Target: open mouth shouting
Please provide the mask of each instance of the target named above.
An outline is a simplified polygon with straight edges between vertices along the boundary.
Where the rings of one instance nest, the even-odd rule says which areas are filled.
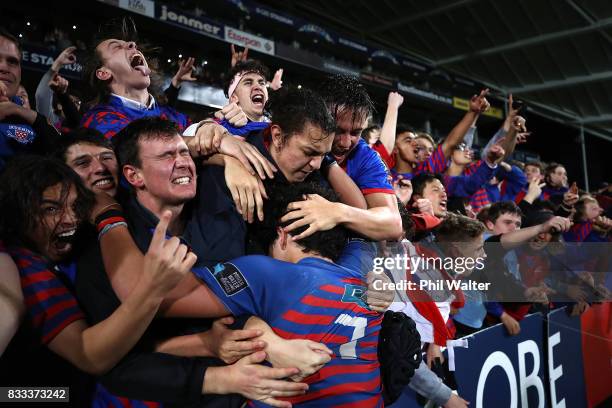
[[[73,227],[54,234],[51,245],[55,253],[62,255],[68,253],[72,249],[72,245],[74,241],[76,234],[77,228]]]
[[[439,206],[443,211],[447,211],[447,201],[445,200],[443,200],[439,202]]]
[[[130,66],[135,70],[141,72],[143,76],[147,76],[150,75],[151,71],[148,67],[146,62],[144,58],[141,54],[137,53],[131,57],[130,62]]]
[[[259,92],[256,92],[251,95],[251,102],[258,108],[263,109],[265,102],[265,97],[263,93]]]

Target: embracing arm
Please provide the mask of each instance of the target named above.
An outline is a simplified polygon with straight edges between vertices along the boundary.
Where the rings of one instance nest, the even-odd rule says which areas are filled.
[[[127,228],[118,227],[111,230],[102,236],[100,243],[105,269],[113,288],[119,299],[123,301],[128,298],[143,272],[145,257],[134,242]],[[207,286],[199,283],[192,273],[187,273],[174,289],[166,293],[158,311],[163,315],[169,317],[222,317],[229,313],[214,294],[209,290]]]
[[[328,167],[327,180],[332,188],[338,195],[340,202],[352,207],[363,209],[367,209],[367,203],[362,193],[359,188],[355,183],[337,163],[334,163]]]

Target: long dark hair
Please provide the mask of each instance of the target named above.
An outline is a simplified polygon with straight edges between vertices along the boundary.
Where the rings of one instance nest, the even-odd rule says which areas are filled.
[[[0,218],[0,239],[9,244],[26,246],[31,247],[34,243],[28,241],[28,235],[42,219],[42,215],[40,211],[44,191],[48,188],[60,184],[62,188],[61,201],[66,202],[71,186],[75,186],[77,197],[73,208],[79,221],[86,220],[94,203],[94,194],[83,185],[79,176],[65,164],[56,158],[33,155],[21,155],[12,159],[0,177],[0,210],[3,214]]]

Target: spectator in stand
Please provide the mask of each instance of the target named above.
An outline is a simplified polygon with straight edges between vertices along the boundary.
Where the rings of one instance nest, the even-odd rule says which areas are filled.
[[[544,187],[544,174],[545,168],[543,163],[538,161],[532,161],[526,163],[524,167],[524,173],[527,179],[527,183],[523,187],[521,191],[517,194],[514,200],[518,205],[521,202],[527,193],[529,185],[532,181],[536,181],[542,187]],[[540,197],[534,197],[540,200],[545,199],[543,194],[540,194]]]
[[[168,87],[164,92],[169,106],[175,107],[177,102],[181,86],[183,82],[194,82],[198,80],[193,75],[195,59],[191,56],[186,59],[179,60],[179,66]]]
[[[49,70],[44,74],[40,81],[36,90],[36,106],[38,112],[48,117],[53,125],[60,131],[72,129],[77,127],[81,119],[81,115],[78,108],[67,91],[70,83],[58,73],[65,66],[76,63],[75,47],[69,47],[61,52],[59,56],[55,59]],[[57,109],[53,106],[58,104],[61,106],[61,114],[57,115]]]
[[[258,61],[254,60],[247,60],[239,62],[233,66],[228,77],[229,81],[225,87],[225,91],[230,103],[240,107],[248,119],[246,125],[234,128],[228,120],[232,118],[224,117],[221,119],[220,124],[227,128],[231,134],[243,136],[254,130],[261,130],[268,126],[268,121],[264,114],[268,100],[268,83],[269,71],[267,67]],[[224,110],[228,109],[227,105]]]
[[[388,96],[387,107],[382,128],[378,128],[378,137],[374,140],[367,141],[370,147],[379,153],[388,169],[392,169],[394,165],[392,154],[395,144],[397,128],[398,112],[404,100],[402,95],[396,92],[390,92]]]
[[[434,215],[439,218],[445,218],[447,214],[447,202],[448,198],[441,174],[421,173],[413,178],[412,181],[413,192],[409,207],[418,204],[417,199],[427,199],[431,204]]]
[[[607,242],[609,238],[607,236],[612,226],[612,221],[603,215],[603,210],[596,199],[589,195],[585,195],[580,198],[575,206],[575,212],[573,216],[574,223],[568,232],[563,235],[566,242]]]
[[[181,132],[188,127],[191,122],[188,117],[169,107],[158,105],[153,96],[149,91],[151,70],[145,57],[132,39],[134,30],[132,19],[124,19],[118,32],[110,34],[102,32],[98,34],[92,43],[90,56],[88,57],[84,71],[84,77],[90,87],[94,90],[97,104],[90,109],[83,117],[81,124],[85,127],[93,128],[103,133],[105,137],[111,138],[133,120],[145,117],[158,116],[172,121],[177,124]],[[132,32],[127,28],[132,24]]]
[[[543,189],[544,200],[549,200],[558,205],[562,202],[564,194],[567,193],[569,189],[567,173],[563,165],[558,163],[550,163],[545,170],[545,179],[546,185]]]
[[[32,341],[48,348],[84,372],[99,375],[111,369],[138,341],[159,308],[161,299],[195,263],[195,257],[184,245],[160,240],[156,241],[156,257],[147,256],[142,277],[121,307],[97,325],[89,326],[74,296],[74,271],[61,262],[68,259],[72,250],[78,243],[75,239],[78,227],[89,218],[100,220],[109,208],[104,201],[94,204],[93,194],[84,187],[77,175],[64,164],[55,159],[36,156],[22,156],[11,161],[1,179],[0,208],[13,216],[2,218],[0,233],[18,267],[25,301],[28,324],[23,328],[29,332],[30,342],[12,342],[11,360],[0,372],[10,372],[11,379],[3,378],[3,384],[38,380],[40,385],[56,384],[66,379],[55,377],[59,366],[38,361],[36,365],[40,368],[34,379],[31,372],[20,378],[24,371],[28,370]],[[18,366],[12,366],[10,362],[17,362]]]
[[[428,146],[434,142],[422,135],[420,143],[416,141],[418,134],[406,134],[401,138],[396,140],[395,149],[396,154],[395,156],[396,162],[394,168],[394,175],[401,174],[404,179],[410,179],[420,173],[444,173],[447,167],[447,158],[451,156],[456,146],[461,143],[468,132],[479,115],[488,109],[490,105],[486,99],[488,90],[484,90],[478,95],[474,95],[470,101],[470,109],[458,124],[454,127],[446,138],[434,149],[434,145]],[[431,146],[432,153],[429,151]]]
[[[49,124],[46,117],[22,105],[24,100],[17,96],[21,80],[21,68],[22,52],[18,40],[12,35],[0,27],[0,172],[4,169],[7,160],[17,153],[38,152],[45,153],[51,150],[51,147],[59,135],[57,131]]]
[[[493,204],[483,212],[479,213],[479,218],[485,225],[487,229],[485,236],[485,249],[487,253],[487,261],[479,279],[486,282],[492,282],[492,286],[487,293],[490,301],[483,304],[487,297],[481,296],[477,293],[470,293],[471,301],[465,310],[460,311],[456,319],[459,334],[464,335],[471,334],[481,328],[487,311],[495,322],[501,320],[511,336],[519,333],[520,329],[518,321],[522,319],[529,309],[530,304],[517,302],[521,299],[547,303],[547,295],[551,292],[543,285],[536,285],[529,287],[523,284],[519,268],[519,263],[515,249],[524,244],[538,235],[553,230],[563,230],[569,228],[569,220],[561,217],[553,217],[545,223],[527,228],[521,229],[521,210],[511,201],[501,201]]]
[[[486,156],[489,149],[495,145],[501,145],[504,149],[506,159],[512,154],[519,139],[526,137],[525,119],[518,115],[520,108],[513,107],[513,96],[510,94],[507,101],[507,115],[502,126],[490,140],[481,152],[481,156]],[[491,204],[487,190],[484,186],[473,194],[470,200],[471,207],[476,213],[486,206]],[[466,166],[463,171],[463,175],[469,175],[473,173],[479,164],[479,160]],[[475,127],[475,120],[471,125]],[[452,172],[451,175],[457,175]]]
[[[24,86],[20,84],[19,87],[18,91],[16,95],[20,98],[22,102],[22,106],[27,109],[31,109],[31,106],[29,100],[29,96],[27,91]]]
[[[489,202],[494,203],[501,201],[514,201],[519,192],[521,192],[527,183],[527,179],[523,171],[517,166],[511,165],[503,161],[500,163],[500,167],[497,171],[495,177],[490,180],[485,186],[487,193]]]

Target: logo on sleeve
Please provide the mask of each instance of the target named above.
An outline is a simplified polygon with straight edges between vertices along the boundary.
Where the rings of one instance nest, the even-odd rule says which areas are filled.
[[[213,275],[226,295],[231,296],[239,292],[248,287],[248,284],[245,278],[238,268],[231,264],[219,264],[214,267]]]
[[[362,307],[362,308],[369,309],[368,305],[364,302],[365,294],[365,289],[363,286],[353,285],[348,284],[344,286],[344,293],[342,297],[342,302],[347,303],[355,303]]]

